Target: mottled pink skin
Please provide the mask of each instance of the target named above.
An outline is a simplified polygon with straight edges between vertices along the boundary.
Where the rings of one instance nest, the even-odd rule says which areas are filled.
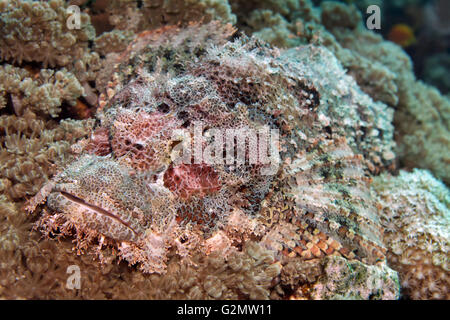
[[[164,185],[170,190],[184,199],[189,199],[190,197],[195,195],[201,197],[205,196],[205,195],[219,191],[221,187],[221,183],[218,175],[213,168],[205,164],[204,165],[190,164],[188,165],[182,164],[177,166],[169,168],[164,175]]]

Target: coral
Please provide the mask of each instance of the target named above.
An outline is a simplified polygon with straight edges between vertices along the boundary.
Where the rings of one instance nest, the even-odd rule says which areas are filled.
[[[398,276],[396,272],[391,269],[385,264],[380,264],[372,266],[367,266],[360,262],[350,262],[340,257],[327,257],[322,261],[324,273],[316,284],[314,284],[311,290],[312,299],[325,300],[366,300],[370,299],[379,300],[396,300],[400,297]]]
[[[439,151],[448,149],[448,137],[447,100],[436,91],[425,86],[415,78],[410,58],[400,47],[365,28],[360,14],[353,6],[337,2],[325,1],[318,7],[314,7],[310,1],[302,1],[296,2],[282,1],[292,9],[288,13],[268,0],[252,7],[238,1],[233,1],[234,12],[243,12],[242,16],[238,16],[238,24],[249,33],[282,47],[292,47],[307,43],[319,44],[328,48],[355,79],[362,90],[372,97],[375,101],[380,101],[395,109],[395,123],[399,146],[398,155],[402,163],[410,168],[419,167],[431,170],[439,178],[448,183],[448,153]]]
[[[123,0],[119,1],[112,1],[100,3],[94,7],[96,13],[92,13],[93,19],[97,16],[101,19],[102,23],[97,29],[109,24],[112,30],[101,32],[95,40],[95,48],[98,53],[105,55],[112,52],[122,52],[133,39],[136,34],[142,31],[156,29],[166,25],[173,25],[186,26],[190,23],[196,21],[202,21],[204,24],[214,20],[219,20],[226,23],[235,23],[236,19],[229,6],[227,0],[193,0],[171,1],[161,1],[145,0],[140,4],[134,0]]]
[[[323,1],[320,7],[314,7],[311,1],[307,0],[300,1],[285,1],[281,2],[289,5],[290,10],[280,10],[280,6],[274,5],[275,1],[265,1],[254,6],[250,6],[249,13],[244,10],[248,7],[239,1],[234,1],[235,12],[243,12],[243,16],[238,16],[238,25],[249,33],[279,47],[288,48],[310,43],[323,45],[333,52],[352,76],[357,80],[359,86],[375,100],[381,101],[391,105],[396,105],[398,100],[396,95],[397,89],[395,81],[395,73],[378,61],[380,51],[386,51],[380,48],[372,48],[369,41],[360,46],[361,42],[360,35],[375,37],[378,47],[383,38],[363,29],[361,15],[355,7],[332,1]],[[377,49],[377,55],[372,59],[359,52],[361,46],[367,48],[367,52],[373,53],[373,49]],[[345,41],[354,41],[354,46],[348,51]]]
[[[358,9],[354,5],[350,5],[346,6],[334,1],[323,1],[321,4],[321,20],[325,28],[329,30],[334,28],[355,29],[358,25],[361,20],[361,14]]]
[[[268,42],[281,48],[292,47],[308,43],[302,37],[310,33],[311,28],[315,28],[315,23],[320,20],[319,13],[313,6],[310,0],[292,1],[276,1],[272,0],[258,1],[252,1],[230,0],[233,11],[237,13],[237,26],[248,34],[252,34]],[[310,20],[313,24],[304,23],[302,17],[306,20]]]
[[[63,242],[58,243],[41,239],[38,233],[23,229],[30,226],[29,218],[18,210],[9,217],[15,224],[6,223],[5,228],[15,235],[15,243],[10,241],[2,231],[0,253],[5,259],[0,267],[2,282],[0,286],[0,294],[3,298],[12,299],[94,299],[104,299],[114,297],[115,288],[118,284],[117,278],[120,274],[120,268],[114,264],[102,266],[92,265],[92,257],[88,255],[78,256],[73,254],[71,242]],[[67,287],[68,271],[70,266],[78,266],[81,271],[81,286],[79,290],[72,290]],[[21,230],[17,229],[19,219],[24,219],[20,223]],[[15,215],[19,217],[12,218]]]
[[[98,53],[102,55],[106,55],[115,52],[120,52],[124,51],[129,43],[134,39],[135,35],[134,31],[126,30],[118,30],[114,30],[109,32],[106,32],[98,36],[95,40],[95,48]]]
[[[399,101],[398,92],[397,73],[391,67],[389,62],[379,61],[378,56],[372,55],[374,49],[379,50],[378,54],[382,54],[391,57],[395,57],[391,61],[399,65],[399,68],[407,67],[412,68],[410,58],[398,47],[392,43],[383,41],[381,37],[372,33],[357,30],[359,39],[365,43],[363,53],[352,48],[360,48],[353,38],[355,35],[350,31],[344,41],[351,40],[351,45],[347,41],[344,45],[350,46],[342,48],[340,45],[336,46],[335,53],[339,59],[349,71],[349,74],[353,76],[360,86],[362,90],[370,95],[373,99],[384,102],[391,106],[397,106]],[[371,52],[370,56],[365,54]]]
[[[0,175],[3,184],[9,186],[3,190],[9,198],[18,200],[26,196],[32,196],[37,193],[47,179],[55,174],[58,166],[62,164],[70,158],[69,150],[72,144],[89,133],[93,124],[93,120],[62,120],[59,125],[51,122],[45,122],[37,117],[33,112],[28,110],[20,117],[13,115],[0,115],[1,130],[0,143]]]
[[[123,1],[112,2],[106,9],[110,16],[109,20],[118,30],[130,29],[130,25],[129,21],[132,21],[131,28],[137,31],[155,29],[165,25],[188,24],[189,22],[202,20],[202,22],[207,23],[213,20],[220,20],[226,23],[235,23],[235,18],[231,11],[227,1],[219,0],[194,0],[172,1],[163,1],[157,2],[150,0],[143,0],[141,8],[137,8],[138,5],[136,1],[125,0]],[[140,17],[137,19],[131,19],[131,17]],[[125,11],[127,16],[122,16]]]
[[[449,126],[450,128],[450,100],[440,94],[438,90],[419,81],[418,81],[401,97],[408,102],[407,108],[399,109],[395,115],[395,120],[398,129],[401,133],[398,138],[399,146],[399,153],[402,157],[403,164],[409,168],[419,167],[431,170],[436,177],[441,179],[448,184],[450,180],[449,174],[450,170],[450,154],[447,149],[450,144]]]
[[[0,269],[0,294],[2,298],[17,299],[29,299],[62,297],[75,298],[77,293],[66,289],[65,284],[67,277],[66,270],[69,265],[75,264],[86,270],[87,274],[98,274],[97,278],[102,276],[100,269],[96,266],[89,265],[89,257],[82,263],[72,253],[72,246],[70,242],[57,244],[51,241],[42,241],[40,234],[32,230],[34,217],[27,214],[23,209],[23,199],[36,194],[49,177],[56,173],[58,167],[73,156],[70,151],[73,144],[79,139],[87,136],[91,129],[93,124],[92,120],[77,121],[73,120],[63,120],[59,123],[52,121],[44,121],[30,110],[25,110],[22,116],[9,115],[5,114],[0,117],[0,222],[0,254],[1,258]],[[94,285],[90,284],[90,288],[95,289]]]
[[[40,1],[14,0],[0,2],[0,25],[2,32],[0,39],[0,56],[2,60],[11,60],[20,64],[24,61],[33,61],[42,62],[44,69],[48,66],[67,66],[75,60],[80,58],[88,46],[88,41],[93,39],[95,35],[94,29],[91,25],[89,15],[82,13],[80,17],[80,29],[69,30],[66,23],[71,14],[66,10],[67,5],[65,1],[59,0],[52,0],[48,2]],[[74,46],[78,50],[73,50]]]
[[[0,67],[0,81],[2,84],[4,92],[13,97],[13,105],[15,113],[20,116],[27,110],[42,113],[53,117],[57,117],[61,111],[61,105],[65,102],[73,105],[77,103],[77,98],[83,94],[83,89],[75,76],[64,69],[56,72],[50,69],[41,69],[39,73],[34,74],[24,69],[5,64]]]
[[[83,88],[85,89],[85,97],[87,101],[93,105],[95,105],[97,97],[92,98],[93,95],[91,91],[95,91],[95,89],[90,86],[89,82],[93,81],[97,81],[97,78],[101,76],[102,69],[105,63],[100,57],[99,53],[95,52],[89,52],[85,51],[79,54],[80,57],[74,60],[72,65],[70,65],[67,67],[69,71],[75,75],[79,82],[83,84]],[[80,51],[80,48],[76,48],[74,52]]]
[[[350,49],[353,55],[358,54],[381,65],[380,71],[386,68],[396,77],[388,77],[393,80],[395,100],[384,100],[389,104],[396,107],[396,112],[394,118],[397,134],[397,141],[399,146],[398,153],[401,160],[408,167],[418,167],[432,170],[435,175],[448,182],[448,157],[448,153],[438,151],[446,148],[449,144],[448,139],[449,135],[448,130],[449,125],[447,116],[449,105],[447,100],[436,90],[425,85],[421,81],[417,81],[413,73],[412,64],[408,56],[397,46],[388,42],[368,31],[359,29],[355,31],[344,32],[340,30],[334,34],[341,45],[346,48]],[[379,78],[382,83],[386,83],[387,78],[383,76],[383,78]],[[361,83],[362,78],[356,77],[357,81]],[[363,78],[367,79],[370,74],[366,74]],[[375,90],[379,92],[388,92],[386,91]],[[354,72],[358,75],[362,72]]]
[[[408,56],[397,46],[368,31],[359,28],[355,31],[349,29],[346,33],[340,29],[334,35],[339,43],[344,47],[351,50],[353,56],[358,54],[371,61],[373,66],[380,70],[388,69],[395,77],[390,76],[378,78],[384,84],[388,78],[392,79],[390,87],[394,89],[392,93],[397,97],[393,100],[383,100],[392,106],[396,106],[396,112],[394,118],[397,133],[397,141],[399,146],[398,153],[402,162],[409,167],[419,167],[432,170],[435,175],[448,182],[448,153],[439,151],[449,144],[448,139],[448,101],[435,90],[416,80],[413,73],[412,64]],[[357,82],[362,83],[361,71],[355,71]],[[363,79],[368,79],[371,74],[365,74]],[[382,98],[373,95],[370,91],[364,90],[376,98]],[[378,93],[388,91],[376,89]],[[372,81],[363,81],[370,84]],[[380,69],[376,65],[380,63]]]
[[[6,94],[4,86],[1,83],[0,86],[0,109],[5,108],[6,106]]]
[[[442,94],[450,93],[450,80],[448,74],[450,71],[450,54],[441,53],[428,57],[425,62],[424,71],[424,81],[429,84],[434,86],[440,90]]]
[[[128,276],[118,289],[122,291],[119,296],[134,299],[252,299],[268,299],[275,278],[279,275],[281,267],[278,263],[274,263],[273,253],[252,242],[248,242],[241,252],[235,252],[225,258],[219,253],[214,253],[209,256],[199,255],[194,258],[195,266],[186,265],[173,258],[169,263],[167,275],[140,275]],[[127,290],[131,282],[135,288],[133,291]]]
[[[181,263],[175,255],[170,258],[166,275],[145,275],[122,264],[117,263],[115,256],[112,252],[103,250],[104,263],[100,265],[92,263],[95,254],[87,252],[83,255],[73,255],[71,242],[63,239],[57,242],[50,240],[41,240],[35,231],[30,232],[31,219],[20,209],[20,205],[7,202],[2,195],[0,201],[0,253],[3,257],[0,266],[1,281],[0,286],[0,294],[3,298],[16,299],[143,299],[235,299],[239,298],[268,299],[273,280],[279,275],[281,267],[278,263],[274,263],[273,253],[252,242],[248,242],[241,252],[235,252],[225,258],[219,253],[215,253],[210,256],[197,255],[193,258],[195,265]],[[67,287],[68,275],[67,271],[70,266],[80,267],[81,280],[79,289],[74,290]]]
[[[16,0],[0,2],[0,25],[3,31],[0,37],[0,56],[3,61],[22,66],[36,62],[43,66],[40,73],[47,74],[42,81],[47,81],[52,74],[59,75],[61,82],[65,81],[84,88],[84,93],[74,87],[61,89],[64,93],[70,92],[75,97],[83,94],[91,105],[95,104],[97,99],[96,89],[91,87],[89,82],[96,80],[102,65],[99,53],[91,51],[89,47],[95,36],[95,30],[91,24],[89,15],[85,13],[80,13],[80,28],[68,29],[68,22],[72,17],[67,8],[67,2],[62,0],[42,1]],[[61,94],[57,92],[58,85],[50,95],[52,99],[57,99]],[[53,116],[60,111],[52,109],[54,103],[49,103],[49,110]],[[41,96],[47,94],[52,88],[48,87],[40,92]],[[22,85],[30,85],[32,81],[27,81]],[[15,74],[17,70],[7,70]],[[46,68],[61,68],[65,68],[53,70]]]
[[[316,259],[307,261],[298,257],[288,261],[283,267],[279,278],[279,282],[272,292],[272,299],[276,299],[287,294],[286,293],[290,293],[290,299],[311,299],[310,290],[313,284],[317,283],[319,277],[323,274],[323,270],[320,259]]]
[[[385,229],[384,241],[389,249],[387,257],[389,265],[399,272],[403,295],[413,299],[449,299],[449,252],[450,194],[446,186],[432,176],[428,171],[416,169],[412,172],[401,171],[398,176],[383,175],[375,179],[373,186],[378,195],[381,208],[381,222]]]

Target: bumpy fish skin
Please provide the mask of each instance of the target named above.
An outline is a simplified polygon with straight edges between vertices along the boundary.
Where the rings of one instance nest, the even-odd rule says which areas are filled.
[[[71,225],[78,235],[85,234],[108,238],[110,244],[117,247],[120,255],[131,264],[137,263],[144,272],[164,273],[169,250],[173,249],[186,260],[197,251],[207,254],[218,250],[226,255],[239,249],[247,240],[257,241],[273,251],[276,260],[299,256],[307,260],[332,255],[338,255],[372,264],[385,259],[385,250],[380,240],[382,231],[377,219],[376,208],[369,191],[371,158],[390,149],[389,143],[371,148],[375,143],[372,136],[357,136],[362,122],[326,118],[335,111],[323,101],[328,85],[315,85],[302,75],[302,68],[289,68],[297,62],[283,58],[283,54],[254,39],[241,38],[227,43],[234,30],[230,27],[213,23],[206,25],[193,25],[185,29],[168,27],[140,35],[120,57],[105,94],[101,97],[96,117],[99,123],[90,140],[84,142],[84,150],[77,161],[69,165],[31,201],[29,209],[33,210],[39,202],[45,201],[50,212],[41,218],[40,225],[55,231],[59,225]],[[174,148],[180,145],[173,130],[184,130],[194,137],[200,122],[204,128],[258,130],[265,126],[280,133],[276,146],[280,160],[271,172],[273,163],[238,164],[209,163],[177,164],[173,157]],[[352,89],[351,95],[347,95],[348,112],[354,116],[376,115],[380,110],[352,103],[361,93]],[[260,140],[249,153],[246,160],[263,147]],[[377,161],[380,166],[387,165],[391,158]]]

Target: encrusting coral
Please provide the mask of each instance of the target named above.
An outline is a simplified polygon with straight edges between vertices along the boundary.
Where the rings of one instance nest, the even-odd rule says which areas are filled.
[[[432,176],[428,171],[415,169],[412,173],[401,171],[399,175],[395,177],[386,174],[376,178],[372,187],[377,193],[380,200],[381,210],[381,222],[385,229],[384,240],[388,248],[388,262],[390,266],[399,272],[403,294],[413,299],[449,299],[449,286],[450,282],[449,273],[449,258],[450,194],[446,186]]]

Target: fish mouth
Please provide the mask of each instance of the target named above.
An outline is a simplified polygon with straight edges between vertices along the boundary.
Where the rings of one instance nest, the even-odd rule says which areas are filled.
[[[58,192],[65,198],[70,201],[75,203],[80,206],[86,208],[87,210],[99,215],[102,215],[107,216],[114,220],[123,225],[132,231],[135,236],[138,237],[139,233],[131,227],[129,223],[125,221],[118,216],[96,205],[87,202],[81,198],[74,195],[65,191],[59,190]]]

